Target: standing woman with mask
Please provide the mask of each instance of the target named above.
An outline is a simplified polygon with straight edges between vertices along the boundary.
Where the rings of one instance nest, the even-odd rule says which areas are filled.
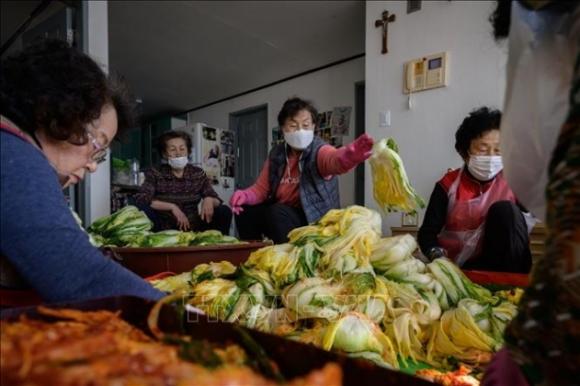
[[[236,191],[232,197],[230,203],[236,216],[237,229],[241,239],[261,239],[265,235],[276,243],[283,243],[287,241],[287,235],[292,229],[317,221],[328,211],[340,207],[337,175],[346,173],[371,155],[373,143],[372,138],[364,134],[347,146],[337,149],[313,135],[318,110],[309,102],[298,98],[291,98],[285,102],[278,116],[278,122],[283,131],[285,142],[273,147],[255,184],[246,189]]]
[[[214,229],[228,235],[232,216],[231,210],[226,206],[222,205],[222,201],[212,187],[210,181],[202,169],[189,164],[189,157],[191,153],[192,145],[191,137],[187,133],[180,131],[170,131],[161,135],[158,141],[158,152],[168,162],[157,169],[150,169],[145,174],[145,181],[135,198],[137,205],[151,217],[155,225],[155,230],[178,229],[184,231],[200,231]],[[198,208],[201,200],[201,207]]]
[[[431,196],[424,220],[418,235],[419,244],[424,255],[431,259],[443,256],[449,257],[458,265],[464,268],[494,271],[528,273],[531,267],[531,256],[528,232],[525,216],[529,216],[517,202],[516,198],[503,176],[500,149],[500,112],[484,107],[470,113],[464,120],[457,131],[455,147],[465,163],[464,167],[449,172],[437,183]]]

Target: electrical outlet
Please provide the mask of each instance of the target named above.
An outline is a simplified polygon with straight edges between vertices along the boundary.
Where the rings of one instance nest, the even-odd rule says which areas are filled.
[[[415,227],[418,226],[418,215],[417,213],[411,214],[403,213],[402,216],[402,221],[401,219],[402,226],[411,226]]]

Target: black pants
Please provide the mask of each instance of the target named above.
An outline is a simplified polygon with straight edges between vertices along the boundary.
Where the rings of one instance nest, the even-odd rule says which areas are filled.
[[[232,211],[228,206],[220,205],[214,209],[214,212],[211,223],[208,223],[200,219],[195,223],[190,222],[193,228],[191,230],[196,232],[214,229],[219,231],[225,235],[229,235],[232,216]],[[156,232],[168,229],[160,224],[158,211],[148,205],[135,205],[146,214],[153,223],[153,231]],[[176,220],[173,229],[178,229]]]
[[[529,273],[532,261],[527,226],[524,217],[518,206],[509,201],[498,201],[491,206],[486,217],[482,245],[482,252],[480,256],[466,262],[462,268],[469,269],[502,272]]]
[[[198,229],[194,231],[216,230],[220,231],[223,235],[229,235],[230,231],[230,227],[232,219],[232,213],[231,209],[227,206],[222,204],[215,208],[213,213],[212,222],[208,223],[202,220],[200,224]]]
[[[284,243],[288,241],[288,233],[295,228],[307,225],[307,221],[303,210],[278,203],[272,204],[263,204],[252,206],[243,206],[243,212],[235,217],[238,233],[241,240],[261,240],[265,236],[272,240],[276,244]]]

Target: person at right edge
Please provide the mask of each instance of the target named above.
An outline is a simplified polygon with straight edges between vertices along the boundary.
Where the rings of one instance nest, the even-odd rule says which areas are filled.
[[[491,19],[496,39],[509,37],[508,72],[502,125],[502,154],[506,179],[521,202],[539,218],[544,219],[547,232],[545,254],[534,261],[529,283],[519,304],[518,313],[504,332],[505,347],[494,356],[483,377],[482,386],[508,385],[512,386],[535,385],[578,385],[580,381],[580,124],[580,1],[519,1],[500,1]]]
[[[532,261],[528,235],[535,222],[534,218],[519,202],[503,176],[503,168],[500,147],[500,131],[501,111],[483,107],[471,112],[462,122],[455,135],[455,148],[464,161],[464,166],[446,173],[436,185],[430,198],[425,217],[418,234],[418,242],[424,255],[432,260],[445,255],[463,269],[503,272],[529,273]]]

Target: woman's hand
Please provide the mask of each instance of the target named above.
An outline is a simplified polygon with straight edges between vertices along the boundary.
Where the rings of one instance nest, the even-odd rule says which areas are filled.
[[[176,205],[175,204],[171,210],[171,212],[176,219],[179,230],[184,231],[189,231],[190,229],[190,223],[187,217],[180,208]]]
[[[349,157],[354,162],[358,163],[362,162],[367,159],[372,155],[372,148],[374,143],[373,138],[365,133],[360,136],[353,142],[347,146],[347,153]]]
[[[369,158],[372,154],[372,150],[374,142],[372,138],[365,133],[357,138],[355,141],[345,147],[344,153],[341,155],[340,161],[343,165],[349,169],[355,166]]]
[[[207,197],[202,200],[201,211],[200,215],[202,220],[207,221],[205,222],[210,223],[212,220],[214,212],[214,208],[218,205],[219,205],[220,201],[213,197]]]
[[[232,211],[235,215],[239,215],[243,210],[242,205],[246,204],[248,200],[246,192],[243,190],[237,190],[239,191],[235,191],[230,200],[230,205],[232,209]]]

